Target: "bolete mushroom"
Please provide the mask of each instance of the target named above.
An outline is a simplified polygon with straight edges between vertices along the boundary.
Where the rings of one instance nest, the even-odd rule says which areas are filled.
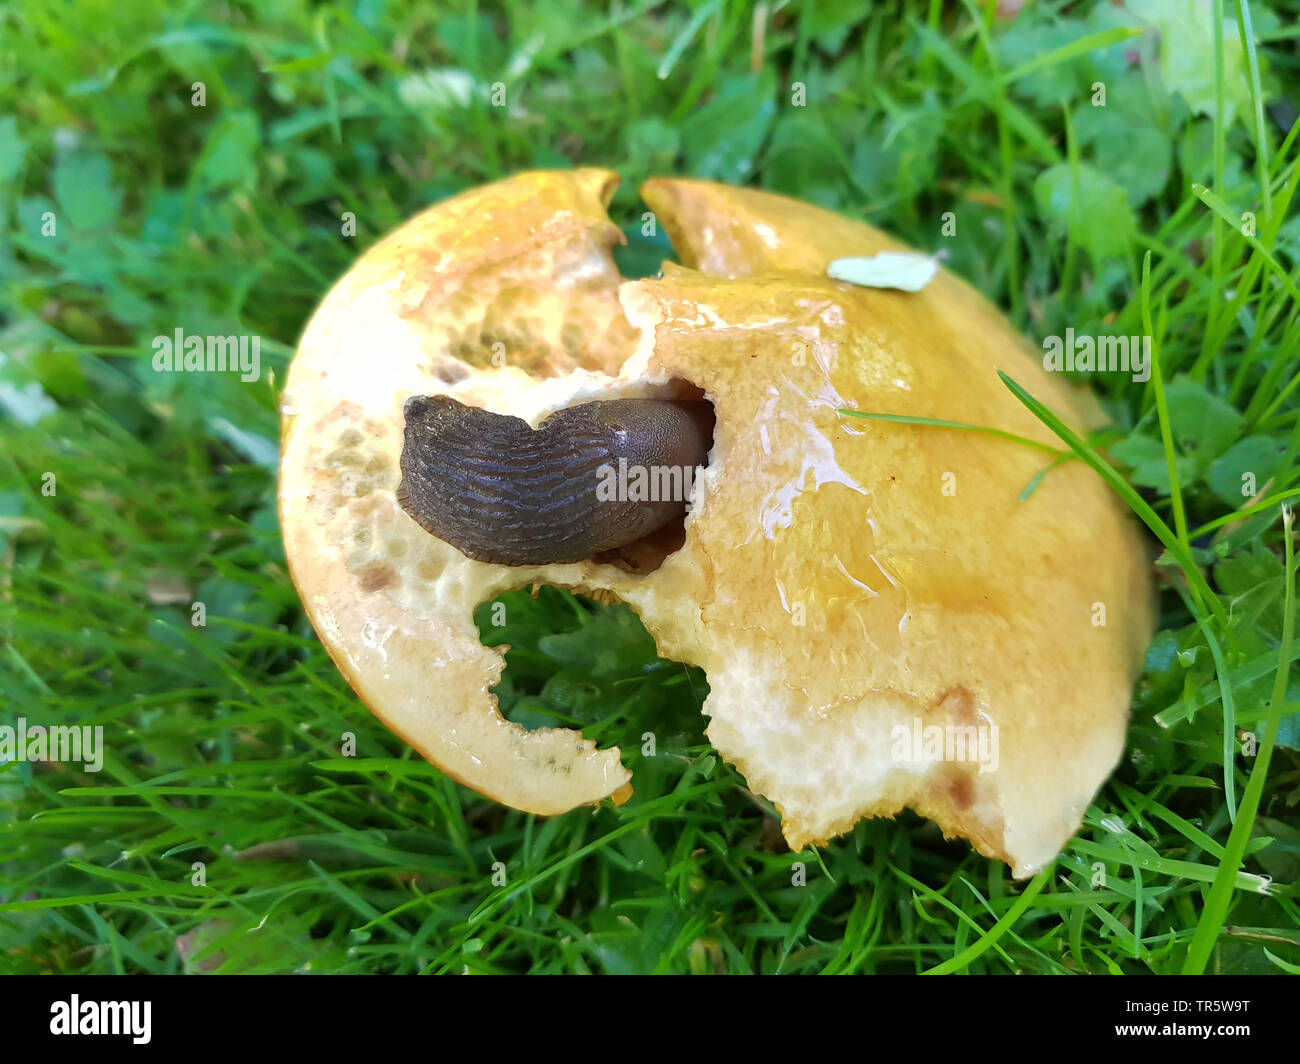
[[[320,637],[353,689],[387,726],[450,776],[512,807],[547,815],[632,793],[620,755],[566,729],[527,730],[502,718],[493,693],[504,655],[479,643],[474,607],[508,590],[540,582],[620,598],[638,613],[662,654],[706,670],[708,739],[781,812],[784,835],[795,850],[908,806],[1025,877],[1058,853],[1123,750],[1132,681],[1152,625],[1144,549],[1129,518],[1096,474],[1077,461],[1054,468],[1027,499],[1018,498],[1045,458],[1022,443],[954,429],[843,416],[839,408],[960,421],[1060,445],[998,380],[999,367],[1078,427],[1086,409],[981,295],[945,269],[918,293],[860,287],[826,276],[832,260],[908,249],[873,228],[787,198],[700,181],[652,179],[642,193],[682,259],[657,278],[622,282],[610,253],[620,234],[605,212],[618,178],[600,169],[525,173],[457,196],[426,210],[372,247],[331,290],[307,326],[284,389],[280,514],[292,577]],[[691,507],[620,515],[595,510],[577,488],[622,447],[649,460],[705,462]]]

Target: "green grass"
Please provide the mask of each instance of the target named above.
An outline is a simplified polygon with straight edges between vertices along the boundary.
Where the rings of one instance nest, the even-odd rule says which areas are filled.
[[[1012,22],[982,4],[818,2],[771,9],[756,42],[751,5],[627,3],[617,17],[588,4],[192,3],[18,0],[0,12],[0,292],[0,406],[0,721],[104,725],[108,749],[103,771],[21,762],[0,766],[0,971],[633,972],[1280,972],[1300,965],[1300,688],[1295,675],[1295,562],[1284,505],[1300,496],[1300,256],[1297,3],[1213,3],[1223,29],[1193,0],[1031,4]],[[277,392],[301,327],[326,288],[370,242],[429,202],[520,168],[611,165],[625,176],[611,211],[632,241],[619,260],[629,274],[651,273],[670,249],[640,237],[636,183],[654,173],[682,173],[772,188],[870,221],[947,258],[1034,339],[1065,332],[1151,335],[1159,366],[1149,381],[1096,377],[1114,431],[1089,441],[1070,433],[1013,380],[1005,384],[1061,437],[1058,456],[1093,466],[1148,526],[1162,615],[1135,698],[1127,754],[1056,863],[1026,884],[915,816],[866,823],[816,852],[788,853],[771,810],[703,739],[704,675],[656,658],[652,642],[626,607],[601,607],[553,589],[513,593],[505,629],[480,621],[485,641],[511,644],[501,702],[520,723],[578,725],[603,745],[620,744],[638,785],[630,803],[540,820],[487,802],[416,758],[359,705],[316,640],[287,577],[274,509]],[[257,384],[152,373],[152,337],[185,332],[261,335],[264,373]],[[500,80],[512,106],[493,109],[485,95]],[[342,212],[356,213],[356,237],[339,236]]]

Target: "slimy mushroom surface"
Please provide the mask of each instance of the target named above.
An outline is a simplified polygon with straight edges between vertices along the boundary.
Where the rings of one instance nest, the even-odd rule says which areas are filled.
[[[404,405],[405,427],[397,501],[424,529],[477,561],[512,566],[577,562],[636,541],[684,514],[696,472],[706,461],[712,416],[708,403],[638,398],[584,403],[553,413],[535,431],[523,419],[468,406],[446,396],[413,396]]]

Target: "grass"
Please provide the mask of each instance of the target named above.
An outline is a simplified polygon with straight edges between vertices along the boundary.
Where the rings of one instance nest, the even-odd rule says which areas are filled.
[[[1300,240],[1296,2],[1029,3],[1014,20],[975,2],[783,5],[626,3],[617,15],[578,2],[314,5],[17,0],[0,14],[0,292],[0,405],[0,662],[4,720],[105,726],[104,769],[21,761],[0,766],[0,970],[18,972],[314,971],[319,972],[1283,972],[1300,965],[1300,687],[1295,682],[1295,563],[1288,506],[1300,493]],[[1106,438],[1078,438],[1013,380],[1005,384],[1062,439],[1057,456],[1090,463],[1150,528],[1161,621],[1136,692],[1127,756],[1055,864],[1025,884],[917,817],[865,822],[817,852],[786,852],[772,811],[703,739],[704,675],[660,659],[632,613],[552,590],[513,593],[505,629],[479,620],[485,641],[511,644],[501,703],[522,724],[577,724],[603,745],[621,744],[638,786],[633,802],[541,820],[486,802],[415,757],[360,707],[317,642],[288,580],[274,512],[277,392],[301,326],[332,280],[374,239],[431,201],[521,168],[608,164],[624,174],[612,215],[630,236],[619,262],[631,276],[652,272],[670,249],[641,235],[636,183],[657,172],[757,184],[863,218],[933,251],[999,303],[1034,342],[1065,332],[1152,336],[1152,378],[1094,377],[1115,429]],[[153,373],[152,337],[185,332],[260,335],[264,373],[256,384]],[[488,104],[499,81],[510,106]]]

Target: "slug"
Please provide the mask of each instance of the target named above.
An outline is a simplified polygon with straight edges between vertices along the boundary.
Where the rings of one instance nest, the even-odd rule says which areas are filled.
[[[634,542],[684,514],[691,483],[710,446],[714,416],[709,402],[638,399],[593,401],[556,411],[534,430],[520,418],[467,406],[446,396],[412,396],[404,405],[405,424],[397,502],[423,529],[475,560],[513,566],[575,562]]]

